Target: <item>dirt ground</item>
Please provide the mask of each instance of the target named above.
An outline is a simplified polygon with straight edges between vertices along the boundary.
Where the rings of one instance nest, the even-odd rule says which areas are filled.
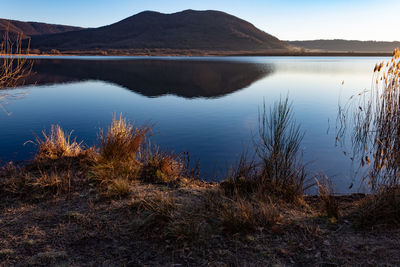
[[[339,197],[341,219],[337,220],[328,218],[321,213],[319,199],[315,197],[306,197],[306,207],[296,208],[288,206],[279,206],[280,220],[270,227],[261,227],[253,231],[242,231],[231,233],[224,231],[217,222],[218,218],[212,218],[203,206],[208,197],[206,192],[217,188],[215,184],[198,183],[194,185],[179,187],[165,185],[138,183],[134,185],[130,195],[118,200],[102,200],[90,189],[55,197],[34,201],[2,195],[0,210],[0,258],[1,266],[83,266],[268,266],[353,266],[400,265],[400,230],[380,227],[368,229],[359,229],[353,225],[350,217],[346,216],[357,204],[363,196],[359,195]],[[167,204],[171,195],[175,207],[186,220],[175,219],[174,215],[165,208],[161,213],[156,207]]]

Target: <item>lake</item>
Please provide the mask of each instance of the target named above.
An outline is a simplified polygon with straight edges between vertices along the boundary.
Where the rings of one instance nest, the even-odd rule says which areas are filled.
[[[252,139],[258,128],[258,113],[265,100],[267,106],[288,95],[293,104],[296,119],[306,133],[302,144],[303,158],[311,175],[322,172],[332,178],[338,193],[365,191],[349,158],[340,146],[335,146],[337,112],[339,99],[345,100],[352,95],[371,87],[373,68],[383,58],[363,57],[218,57],[196,58],[181,57],[175,58],[115,57],[35,57],[34,74],[26,82],[24,87],[0,91],[0,102],[4,110],[0,112],[0,158],[1,162],[26,160],[32,157],[36,148],[33,144],[25,142],[33,139],[52,124],[59,124],[66,130],[73,131],[72,136],[88,145],[96,144],[99,129],[108,127],[114,114],[123,114],[129,120],[138,124],[154,124],[152,142],[162,149],[178,153],[189,152],[193,161],[200,160],[202,178],[208,180],[220,180],[232,164],[237,162],[242,152],[253,150]]]

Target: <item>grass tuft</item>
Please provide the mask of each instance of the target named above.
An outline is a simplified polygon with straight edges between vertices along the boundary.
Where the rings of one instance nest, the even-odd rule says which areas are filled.
[[[294,119],[292,105],[287,98],[276,103],[267,113],[265,102],[263,107],[263,111],[259,116],[259,139],[256,143],[256,152],[261,161],[261,174],[259,178],[259,186],[276,191],[276,194],[282,196],[288,200],[292,200],[303,195],[304,184],[306,177],[305,169],[299,156],[300,145],[304,135],[300,128]]]
[[[43,130],[43,139],[36,137],[36,143],[39,148],[35,158],[37,160],[55,159],[59,159],[63,157],[75,157],[80,155],[84,151],[80,143],[76,142],[76,140],[71,141],[70,137],[73,132],[67,133],[58,125],[52,125],[49,135]]]
[[[145,227],[148,229],[149,227],[159,229],[166,227],[168,223],[172,221],[175,216],[175,213],[177,209],[177,205],[176,198],[170,194],[161,192],[157,192],[157,193],[149,198],[144,198],[140,201],[139,205],[139,209],[146,211],[148,215],[143,225]]]
[[[142,146],[147,136],[150,132],[151,128],[143,126],[138,128],[136,128],[124,118],[123,118],[121,113],[118,119],[114,116],[114,117],[106,135],[102,132],[99,133],[101,145],[100,150],[100,157],[107,161],[123,161],[138,160]]]
[[[266,200],[252,199],[244,197],[241,194],[235,193],[235,195],[227,195],[222,191],[219,190],[210,192],[206,201],[207,205],[207,209],[214,213],[213,217],[218,218],[221,222],[222,227],[225,231],[230,233],[249,232],[254,231],[260,228],[268,227],[279,221],[280,217],[280,212],[272,202],[270,199]]]
[[[383,189],[379,192],[375,194],[368,196],[360,202],[356,210],[352,214],[356,219],[356,225],[363,228],[377,226],[382,226],[384,230],[388,226],[400,227],[400,186],[395,187],[390,187]]]
[[[108,161],[98,160],[91,168],[89,174],[90,177],[101,185],[106,185],[114,180],[119,179],[123,179],[129,181],[138,179],[141,171],[141,163],[138,161]]]
[[[100,133],[100,152],[96,161],[90,169],[90,176],[97,184],[100,191],[101,195],[108,197],[125,196],[129,194],[129,182],[139,178],[142,170],[141,153],[146,138],[150,132],[150,127],[141,127],[137,128],[126,120],[121,114],[118,119],[114,116],[106,134],[102,130]]]
[[[253,160],[249,160],[243,154],[238,164],[230,173],[227,179],[221,183],[222,188],[231,193],[236,191],[242,194],[254,194],[262,199],[266,196],[272,196],[290,202],[295,203],[302,202],[306,177],[305,168],[299,156],[300,144],[304,135],[300,130],[300,126],[294,121],[292,107],[287,98],[274,104],[273,108],[268,113],[264,102],[263,111],[259,116],[259,132],[258,139],[254,140],[257,157]]]
[[[334,191],[332,182],[327,178],[329,177],[324,177],[321,179],[316,181],[318,188],[318,193],[320,198],[323,205],[323,208],[325,212],[327,217],[330,218],[339,219],[339,203],[337,199],[336,199],[334,195]]]
[[[278,221],[279,216],[279,212],[272,203],[265,202],[259,201],[248,201],[240,198],[238,199],[228,199],[223,205],[219,211],[222,219],[222,223],[225,230],[232,233],[251,231],[257,230],[257,228],[262,227],[270,226],[274,224]]]
[[[120,198],[128,196],[131,192],[130,186],[130,182],[128,180],[119,178],[119,179],[112,180],[107,186],[102,195],[105,198]]]
[[[24,167],[20,167],[10,164],[1,169],[0,182],[1,192],[3,193],[30,199],[37,199],[35,200],[43,199],[49,196],[53,196],[70,193],[72,187],[76,187],[79,183],[78,179],[71,170],[64,170],[58,171],[54,170],[33,172],[25,169]]]
[[[160,152],[156,147],[154,151],[148,150],[145,157],[144,162],[142,169],[141,177],[144,181],[149,182],[172,182],[183,176],[185,170],[184,163],[174,155]]]

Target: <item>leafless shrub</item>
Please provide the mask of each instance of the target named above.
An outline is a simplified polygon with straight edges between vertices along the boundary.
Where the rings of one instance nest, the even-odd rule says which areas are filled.
[[[14,99],[22,97],[25,93],[14,93],[7,90],[2,91],[2,89],[11,88],[19,85],[23,85],[25,78],[30,75],[33,66],[33,62],[27,58],[22,56],[25,54],[22,48],[22,34],[18,34],[15,41],[11,41],[9,34],[7,29],[3,38],[2,44],[1,42],[0,47],[0,108],[4,110],[8,115],[8,113],[4,106],[8,101]],[[26,54],[29,54],[29,44],[26,50]]]

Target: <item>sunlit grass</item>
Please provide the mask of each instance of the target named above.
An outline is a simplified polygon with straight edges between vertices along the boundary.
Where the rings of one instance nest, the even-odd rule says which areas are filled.
[[[107,132],[105,135],[102,130],[99,135],[100,137],[100,157],[105,160],[109,161],[116,160],[126,161],[133,160],[138,160],[140,156],[141,149],[146,137],[150,132],[151,128],[143,126],[137,128],[132,124],[128,122],[121,114],[118,119],[114,116],[111,124],[107,130]]]
[[[75,139],[71,141],[71,136],[72,132],[68,133],[63,130],[60,125],[52,125],[49,134],[44,131],[42,133],[42,138],[38,137],[36,138],[35,142],[38,146],[38,151],[35,158],[39,160],[48,159],[58,159],[64,157],[75,157],[82,153],[84,150],[82,147],[82,143],[78,143]]]

